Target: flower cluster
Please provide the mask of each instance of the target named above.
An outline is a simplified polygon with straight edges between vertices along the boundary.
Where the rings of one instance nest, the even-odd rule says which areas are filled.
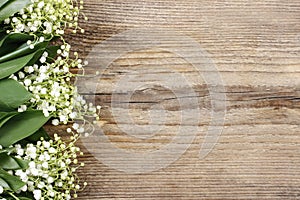
[[[70,68],[75,68],[82,69],[87,63],[78,58],[77,52],[74,53],[75,59],[70,59],[70,45],[65,42],[63,36],[65,28],[72,28],[74,33],[78,29],[83,30],[78,25],[78,19],[79,13],[83,7],[83,1],[77,2],[77,0],[32,0],[32,4],[22,10],[13,16],[5,20],[5,23],[11,25],[12,29],[8,32],[23,32],[34,36],[32,40],[28,40],[27,44],[31,50],[37,45],[37,41],[42,42],[46,40],[51,40],[54,36],[58,36],[63,43],[58,50],[55,58],[49,58],[47,51],[40,57],[39,62],[31,66],[27,66],[22,70],[10,77],[20,82],[27,90],[33,94],[31,102],[20,106],[18,112],[24,112],[29,107],[35,109],[42,110],[46,117],[53,116],[52,125],[66,124],[77,120],[81,120],[85,121],[86,117],[92,117],[98,120],[98,115],[100,108],[87,103],[77,91],[77,87],[71,83],[77,75],[70,72]],[[82,132],[82,127],[79,131]]]
[[[100,106],[95,107],[93,104],[87,102],[77,91],[77,87],[72,84],[72,78],[80,75],[74,74],[70,72],[70,68],[74,68],[76,67],[80,69],[88,63],[78,59],[78,54],[75,52],[76,59],[71,59],[69,56],[70,45],[65,43],[57,50],[58,56],[54,61],[47,62],[48,57],[48,53],[45,51],[39,60],[40,64],[35,64],[31,66],[27,66],[22,70],[17,73],[12,75],[10,78],[17,80],[29,91],[34,95],[28,104],[34,109],[42,110],[46,118],[50,115],[54,117],[52,121],[52,125],[66,124],[75,120],[84,120],[88,117],[99,119]],[[27,109],[27,105],[21,105],[18,110],[19,112],[23,112]]]
[[[63,142],[59,136],[55,134],[54,136],[54,140],[46,141],[42,138],[36,145],[32,144],[28,144],[24,149],[20,144],[15,145],[15,149],[16,157],[29,161],[29,167],[25,170],[18,170],[10,171],[8,172],[19,177],[26,185],[22,188],[20,192],[31,192],[33,195],[35,200],[66,199],[66,200],[71,199],[72,195],[75,199],[77,196],[77,192],[87,185],[87,183],[80,184],[79,180],[75,173],[80,166],[84,166],[84,163],[79,164],[77,158],[77,154],[83,155],[79,148],[74,145],[79,136],[75,134],[71,137],[68,143]]]
[[[100,106],[95,106],[83,98],[74,84],[76,77],[81,76],[74,71],[84,71],[83,67],[89,63],[78,58],[77,52],[70,56],[71,47],[64,39],[63,35],[71,30],[74,34],[79,30],[82,34],[84,30],[78,25],[79,18],[83,16],[86,21],[87,19],[82,12],[83,0],[31,0],[31,4],[18,11],[24,0],[19,0],[8,3],[12,12],[17,12],[0,23],[7,36],[11,34],[17,37],[4,37],[7,44],[14,43],[7,47],[15,57],[8,59],[16,59],[27,53],[34,57],[26,64],[22,62],[22,69],[12,74],[9,78],[16,80],[31,94],[31,98],[26,94],[27,101],[18,107],[16,115],[20,116],[19,120],[23,120],[27,127],[35,126],[38,131],[43,125],[32,119],[26,123],[26,115],[19,114],[28,110],[38,110],[37,115],[42,111],[45,117],[51,117],[53,125],[65,124],[72,122],[72,127],[68,128],[67,132],[72,134],[69,141],[63,142],[57,134],[50,140],[32,138],[35,142],[27,144],[29,140],[25,139],[16,140],[14,134],[6,144],[14,144],[0,151],[15,160],[19,164],[12,167],[3,167],[2,172],[7,175],[7,184],[0,184],[0,200],[13,199],[27,199],[46,200],[55,200],[76,198],[78,191],[82,190],[88,183],[81,183],[76,174],[76,170],[85,165],[77,160],[78,154],[83,154],[75,143],[83,133],[87,135],[95,130],[91,120],[99,120]],[[25,128],[20,138],[27,138],[32,131]],[[4,159],[0,161],[3,166],[12,161]],[[30,40],[24,41],[22,35],[27,35]],[[54,39],[61,46],[52,46]],[[19,36],[21,41],[17,40]],[[38,59],[37,55],[41,55]]]
[[[28,33],[36,36],[40,34],[54,36],[59,36],[64,34],[65,28],[69,28],[73,29],[74,34],[78,29],[82,32],[85,31],[78,26],[78,19],[80,11],[83,9],[83,1],[77,2],[77,0],[30,0],[33,2],[29,6],[23,9],[17,14],[5,20],[4,23],[11,25],[12,29],[7,32]]]

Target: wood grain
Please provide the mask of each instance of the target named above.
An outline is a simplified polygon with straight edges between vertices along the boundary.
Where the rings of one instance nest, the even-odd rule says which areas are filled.
[[[189,121],[180,121],[181,110],[198,108],[201,115],[199,123],[191,125],[197,127],[198,132],[190,147],[175,162],[164,168],[153,172],[133,174],[118,171],[96,159],[81,142],[85,155],[82,159],[87,165],[79,175],[89,183],[87,189],[81,193],[79,199],[300,199],[300,160],[298,155],[300,148],[300,129],[299,125],[300,107],[300,2],[296,0],[269,0],[265,1],[231,0],[176,0],[130,0],[126,1],[112,0],[86,0],[85,13],[89,18],[89,22],[81,25],[87,32],[74,36],[70,35],[67,39],[85,59],[96,45],[115,35],[134,28],[169,28],[198,42],[204,50],[208,52],[223,79],[226,95],[227,112],[225,118],[223,133],[213,151],[205,159],[199,159],[199,151],[210,122],[211,98],[207,83],[187,61],[173,53],[157,48],[144,49],[128,53],[117,59],[101,74],[95,96],[91,96],[102,108],[101,119],[104,123],[102,130],[116,148],[136,152],[154,151],[171,142],[179,127],[188,125]],[[161,78],[171,76],[175,71],[187,79],[196,95],[192,97],[186,94],[180,98],[197,98],[198,104],[180,104],[181,99],[177,97],[172,89],[160,86],[158,80],[150,78],[156,75]],[[153,123],[163,129],[156,134],[144,139],[133,137],[131,133],[122,131],[118,125],[148,127],[151,122],[148,110],[163,107],[168,117],[155,119]],[[134,91],[130,87],[118,93],[114,91],[118,81],[123,76],[130,76],[134,71],[146,74],[136,81],[142,86]],[[123,117],[119,120],[112,112],[112,97],[119,100],[113,105],[119,116],[129,111],[133,121]],[[95,72],[100,67],[91,63],[86,72]],[[125,105],[127,95],[132,91],[128,109]],[[178,43],[170,38],[170,46],[178,47]],[[180,87],[175,89],[183,94],[188,88]],[[118,47],[117,43],[123,41],[116,41],[116,51]]]

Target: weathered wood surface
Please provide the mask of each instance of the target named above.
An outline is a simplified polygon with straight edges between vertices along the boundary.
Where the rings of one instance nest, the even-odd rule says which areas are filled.
[[[161,77],[171,76],[174,69],[192,84],[198,100],[201,117],[197,125],[199,132],[186,152],[170,165],[157,171],[137,174],[130,174],[116,170],[96,159],[81,142],[85,154],[83,160],[86,164],[85,170],[79,175],[89,182],[87,189],[81,194],[79,199],[300,199],[300,129],[299,125],[300,109],[300,2],[296,0],[270,0],[266,1],[230,0],[188,0],[182,1],[164,0],[131,0],[127,1],[109,0],[86,0],[85,13],[89,18],[89,22],[82,24],[86,34],[71,36],[67,39],[82,56],[87,57],[96,44],[124,31],[139,27],[155,28],[159,27],[170,28],[195,40],[207,51],[222,76],[227,98],[227,110],[224,129],[218,143],[209,155],[203,159],[199,159],[199,151],[209,124],[211,106],[209,93],[206,82],[192,66],[182,58],[173,53],[156,48],[144,49],[126,54],[113,62],[102,75],[95,97],[97,103],[103,107],[101,118],[104,123],[102,128],[112,144],[117,148],[133,152],[143,152],[154,151],[171,142],[179,126],[183,127],[189,122],[180,122],[180,111],[184,109],[193,109],[195,105],[191,104],[181,105],[172,90],[163,87],[150,85],[157,82],[148,75],[137,80],[141,87],[136,90],[130,100],[129,109],[133,122],[128,121],[126,117],[116,120],[111,111],[112,92],[119,102],[113,105],[120,115],[129,110],[121,103],[130,91],[114,92],[115,84],[120,78],[134,72],[143,72]],[[157,126],[163,126],[162,130],[149,138],[135,138],[128,132],[121,131],[117,123],[127,126],[141,125],[147,127],[151,123],[148,113],[149,109],[155,108],[164,107],[167,113],[167,118],[154,120]],[[92,63],[86,71],[95,71],[100,67]],[[170,46],[178,47],[178,43],[170,38]],[[112,161],[117,155],[111,155]],[[95,145],[91,140],[91,148]],[[180,86],[178,90],[185,91]],[[184,98],[191,98],[187,94]],[[149,88],[144,84],[150,84]]]

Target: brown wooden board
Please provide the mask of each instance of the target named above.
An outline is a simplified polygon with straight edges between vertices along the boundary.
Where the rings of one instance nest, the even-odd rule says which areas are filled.
[[[143,29],[149,30],[149,34],[139,34],[136,40],[139,44],[141,37],[146,42],[153,43],[152,32],[165,37],[166,49],[157,46],[131,51],[116,59],[95,79],[99,84],[89,97],[102,107],[101,118],[101,129],[115,148],[125,152],[134,152],[140,154],[154,152],[170,144],[180,128],[185,130],[186,137],[189,137],[189,128],[197,128],[197,132],[188,149],[173,162],[163,168],[145,173],[133,174],[117,170],[93,154],[98,143],[100,150],[107,141],[89,141],[90,145],[83,141],[79,142],[86,155],[82,159],[86,165],[84,170],[80,171],[80,176],[89,183],[85,191],[79,194],[79,199],[300,199],[300,124],[300,0],[270,0],[264,1],[252,0],[184,0],[86,0],[85,13],[89,21],[80,24],[85,30],[85,34],[69,35],[67,39],[80,55],[89,60],[97,57],[96,45],[118,34],[124,34],[128,31]],[[173,48],[190,51],[189,55],[201,64],[201,59],[196,60],[198,48],[185,48],[185,41],[171,35],[172,31],[199,44],[217,70],[223,81],[213,87],[217,95],[222,93],[222,85],[226,96],[226,113],[224,121],[223,131],[212,151],[203,159],[199,159],[199,152],[212,120],[210,111],[223,112],[212,106],[211,92],[205,76],[214,77],[209,75],[209,69],[197,69],[183,57],[169,50]],[[114,51],[120,51],[120,45],[135,42],[133,31],[130,38],[117,37],[104,55],[114,57]],[[199,123],[194,123],[192,112],[188,120],[181,120],[181,111],[197,108],[200,114]],[[174,75],[185,78],[190,85],[179,84],[172,88],[158,81],[176,82]],[[92,62],[86,69],[88,74],[94,73],[101,67],[101,63]],[[155,119],[150,119],[149,110],[157,110],[165,110],[166,116],[155,115]],[[112,153],[108,156],[113,166],[118,166],[119,155]],[[160,130],[146,138],[148,132],[142,132],[155,125]],[[182,99],[198,99],[196,105]],[[135,90],[127,86],[134,83],[138,86]],[[87,92],[86,85],[82,83],[78,86]],[[128,106],[126,98],[133,91]],[[124,168],[124,163],[119,162],[120,168]],[[123,113],[129,113],[131,121]],[[161,161],[156,158],[155,162],[163,162],[163,155]],[[194,90],[193,95],[185,91]],[[169,39],[167,30],[171,30]],[[176,92],[183,95],[176,97]],[[181,136],[183,142],[188,142]],[[178,146],[181,140],[177,140]]]

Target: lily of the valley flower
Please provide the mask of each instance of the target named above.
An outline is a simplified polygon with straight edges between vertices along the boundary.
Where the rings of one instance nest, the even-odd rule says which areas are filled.
[[[32,192],[35,200],[50,199],[71,199],[72,196],[76,198],[77,194],[76,193],[87,185],[87,183],[80,184],[79,180],[75,173],[80,166],[84,166],[84,163],[78,164],[77,154],[83,155],[79,148],[74,145],[80,135],[72,133],[73,135],[67,143],[63,142],[57,134],[54,135],[54,140],[46,141],[43,138],[35,144],[29,144],[24,148],[17,144],[15,147],[16,157],[29,161],[29,168],[25,170],[17,170],[10,172],[18,177],[27,184],[21,188],[21,191],[26,192]],[[0,195],[3,191],[3,189],[0,185]]]
[[[50,37],[59,36],[63,35],[66,28],[71,28],[73,33],[76,33],[78,29],[82,32],[84,32],[84,30],[78,26],[78,20],[80,13],[87,21],[87,18],[80,12],[83,8],[83,1],[71,0],[32,0],[32,4],[27,7],[23,9],[17,14],[9,18],[4,20],[4,24],[10,24],[12,28],[11,30],[8,30],[8,33],[12,32],[19,33],[28,33],[37,36],[41,34],[50,35]],[[38,40],[43,40],[42,37]],[[37,39],[40,37],[36,37]]]
[[[78,67],[82,68],[87,63],[78,58],[78,54],[75,52],[76,58],[72,59],[69,57],[70,45],[65,43],[61,47],[57,52],[61,54],[51,63],[47,63],[48,53],[44,52],[40,59],[41,64],[39,65],[35,64],[31,66],[27,66],[21,71],[15,74],[10,77],[20,82],[30,92],[34,94],[28,105],[35,109],[42,110],[45,117],[52,115],[55,118],[51,121],[53,125],[65,124],[78,120],[85,120],[86,117],[91,117],[99,120],[99,115],[100,107],[96,107],[92,104],[87,102],[78,92],[76,86],[74,86],[71,80],[78,75],[70,72],[70,68]],[[27,107],[26,105],[21,105],[18,110],[18,112],[22,112],[26,111]],[[80,133],[84,133],[83,127],[76,130]],[[62,56],[66,53],[66,57]]]

